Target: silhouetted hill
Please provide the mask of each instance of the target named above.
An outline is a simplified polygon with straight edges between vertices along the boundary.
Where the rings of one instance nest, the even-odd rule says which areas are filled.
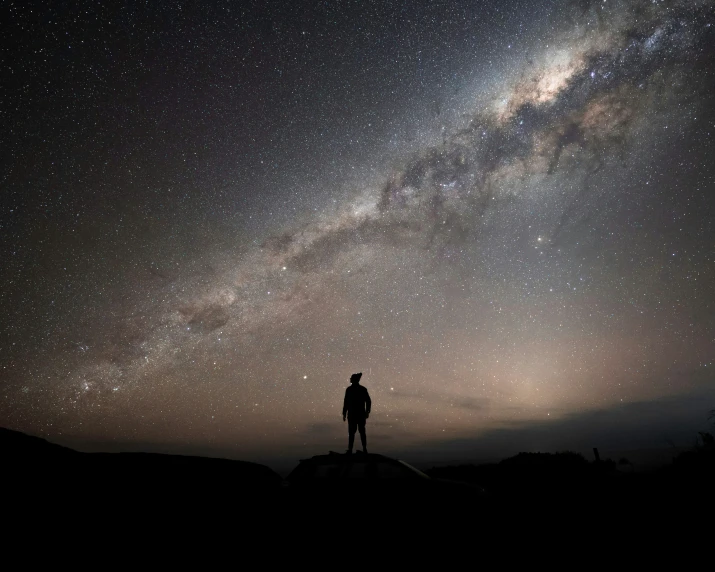
[[[615,533],[625,526],[640,533],[657,526],[668,527],[677,521],[684,526],[698,522],[702,515],[710,513],[715,502],[712,492],[715,481],[715,443],[704,438],[704,444],[679,455],[672,464],[653,471],[640,473],[617,471],[615,462],[611,460],[589,462],[581,455],[574,453],[521,453],[498,463],[436,467],[425,471],[432,477],[462,481],[483,486],[492,496],[495,521],[507,524],[508,519],[518,516],[540,526],[562,527],[566,524],[601,528]],[[629,515],[626,521],[620,520],[619,515]]]
[[[615,469],[615,464],[611,461],[604,461],[597,463],[589,463],[581,454],[570,452],[559,453],[522,453],[495,463],[483,465],[468,465],[436,467],[426,471],[431,477],[450,479],[478,484],[492,491],[499,491],[513,488],[513,494],[530,493],[536,488],[547,489],[570,487],[592,479],[596,475],[601,475]]]
[[[65,472],[80,468],[84,471],[109,471],[115,476],[119,474],[125,476],[134,473],[144,479],[149,479],[171,474],[173,480],[183,480],[210,475],[216,484],[216,479],[223,481],[229,480],[233,483],[243,482],[275,484],[280,483],[281,477],[267,466],[251,462],[225,459],[152,453],[82,453],[47,441],[43,439],[7,429],[0,429],[0,453],[4,461],[18,471],[23,472],[40,465],[61,464]]]
[[[282,480],[280,476],[268,467],[255,463],[234,460],[148,453],[83,453],[14,431],[0,429],[0,463],[3,468],[3,479],[7,490],[13,493],[7,497],[5,505],[10,514],[22,515],[45,514],[63,514],[69,518],[111,520],[119,522],[146,514],[163,522],[188,518],[227,517],[240,509],[242,515],[256,514],[274,502]]]
[[[79,454],[78,452],[63,446],[48,442],[44,439],[32,436],[16,431],[0,428],[0,452],[4,460],[21,461],[25,461],[30,462],[34,460],[47,459],[54,459]]]

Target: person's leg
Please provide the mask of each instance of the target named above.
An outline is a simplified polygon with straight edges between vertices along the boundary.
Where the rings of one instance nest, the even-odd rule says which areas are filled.
[[[358,427],[360,435],[363,451],[365,453],[367,453],[366,438],[365,421],[364,419],[359,422],[358,423]]]
[[[348,418],[349,441],[348,453],[352,453],[354,442],[355,433],[357,429],[357,424],[353,419]]]

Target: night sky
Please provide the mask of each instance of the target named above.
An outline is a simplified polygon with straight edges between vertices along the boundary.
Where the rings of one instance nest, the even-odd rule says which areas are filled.
[[[351,373],[361,372],[374,404],[367,431],[371,451],[424,459],[498,458],[522,451],[656,448],[691,443],[715,401],[715,1],[557,1],[153,2],[23,2],[3,2],[0,101],[0,425],[89,450],[151,450],[291,461],[348,445],[341,401]]]

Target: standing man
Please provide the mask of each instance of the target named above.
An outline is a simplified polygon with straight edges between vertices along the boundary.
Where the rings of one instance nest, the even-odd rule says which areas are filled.
[[[349,433],[349,447],[346,454],[352,454],[356,429],[359,431],[364,454],[367,453],[365,425],[366,421],[369,416],[371,408],[371,400],[367,388],[359,384],[362,374],[363,373],[351,374],[350,383],[352,384],[346,389],[343,408],[343,421],[345,421],[347,414]]]

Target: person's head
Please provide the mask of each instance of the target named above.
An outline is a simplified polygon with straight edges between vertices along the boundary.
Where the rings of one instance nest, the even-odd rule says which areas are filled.
[[[361,378],[362,374],[363,373],[355,373],[357,374],[352,374],[350,378],[350,383],[353,384],[358,384]]]

